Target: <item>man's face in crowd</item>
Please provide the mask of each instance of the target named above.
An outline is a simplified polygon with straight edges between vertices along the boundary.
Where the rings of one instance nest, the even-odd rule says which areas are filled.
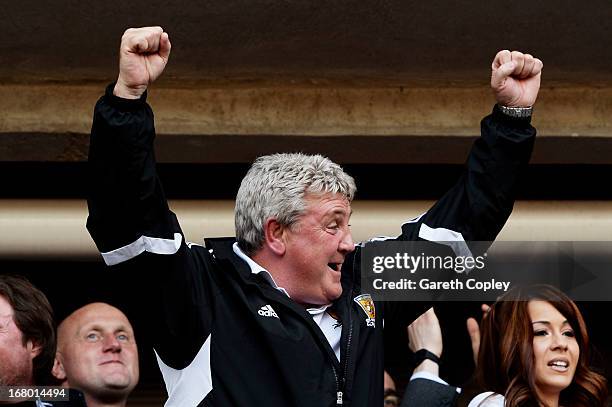
[[[384,407],[397,407],[399,404],[399,398],[396,392],[396,388],[395,383],[391,376],[385,370],[384,372]]]
[[[354,246],[349,225],[351,210],[349,202],[342,194],[307,194],[305,198],[306,206],[305,212],[296,223],[287,230],[286,239],[286,257],[289,269],[293,271],[292,278],[295,290],[290,294],[293,299],[302,304],[321,305],[330,303],[341,295],[342,291],[340,280],[341,275],[340,271],[346,255],[354,250]]]
[[[71,387],[82,390],[86,395],[92,395],[102,398],[127,397],[138,381],[139,375],[137,348],[132,328],[127,318],[121,311],[107,304],[99,303],[93,303],[79,309],[72,314],[61,323],[58,332],[58,349],[56,361],[53,371],[54,375],[60,379],[67,379],[67,384]]]
[[[12,307],[4,297],[0,294],[0,386],[33,385],[33,359],[39,354],[41,349],[28,340],[24,346],[22,333],[16,325],[14,321],[14,312]]]

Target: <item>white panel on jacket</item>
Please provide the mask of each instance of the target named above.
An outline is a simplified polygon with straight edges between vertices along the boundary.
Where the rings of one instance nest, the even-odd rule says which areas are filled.
[[[206,396],[212,389],[212,374],[210,364],[211,335],[209,335],[192,362],[188,366],[183,369],[177,370],[166,365],[155,351],[156,356],[166,387],[168,398],[164,406],[167,407],[196,407]]]

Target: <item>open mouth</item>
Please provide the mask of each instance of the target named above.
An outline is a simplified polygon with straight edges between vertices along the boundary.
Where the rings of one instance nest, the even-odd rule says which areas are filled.
[[[551,360],[548,364],[548,366],[552,368],[554,370],[560,372],[566,372],[569,368],[569,363],[567,360],[559,359],[554,359],[556,360]]]
[[[340,272],[342,265],[342,263],[328,263],[328,267],[335,271]]]

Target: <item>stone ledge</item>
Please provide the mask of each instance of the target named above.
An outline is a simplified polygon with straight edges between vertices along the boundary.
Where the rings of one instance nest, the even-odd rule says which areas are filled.
[[[290,149],[310,151],[314,148],[329,155],[350,150],[343,162],[384,162],[445,163],[462,162],[472,138],[479,134],[479,120],[490,111],[494,100],[486,87],[421,88],[265,87],[226,86],[218,88],[152,88],[149,100],[155,110],[160,162],[244,162],[261,153]],[[0,161],[81,161],[85,159],[93,106],[104,89],[104,84],[72,85],[0,85]],[[612,159],[607,141],[612,135],[612,87],[573,87],[543,88],[533,117],[540,139],[535,159],[547,163],[609,163]],[[408,157],[404,152],[416,152]]]

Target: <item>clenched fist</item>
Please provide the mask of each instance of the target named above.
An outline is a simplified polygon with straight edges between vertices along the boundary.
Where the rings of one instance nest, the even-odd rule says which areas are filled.
[[[443,344],[441,328],[437,317],[433,308],[431,308],[420,316],[407,327],[407,331],[409,340],[409,347],[414,353],[421,349],[425,349],[440,357],[443,349]],[[415,367],[414,372],[428,372],[438,376],[440,367],[436,363],[429,360],[425,360]]]
[[[144,93],[148,85],[156,80],[162,73],[168,61],[171,47],[168,35],[161,27],[143,27],[141,28],[129,28],[122,36],[120,48],[119,75],[113,93],[117,96],[130,99],[137,99]]]
[[[504,50],[497,53],[492,64],[492,69],[491,86],[495,95],[498,104],[510,107],[532,107],[536,100],[540,86],[541,73],[543,66],[543,62],[529,54],[524,54],[517,51],[512,51]]]
[[[426,349],[440,357],[443,349],[442,335],[439,321],[432,307],[409,325],[407,329],[409,340],[409,348],[414,352],[415,352],[421,349]]]

